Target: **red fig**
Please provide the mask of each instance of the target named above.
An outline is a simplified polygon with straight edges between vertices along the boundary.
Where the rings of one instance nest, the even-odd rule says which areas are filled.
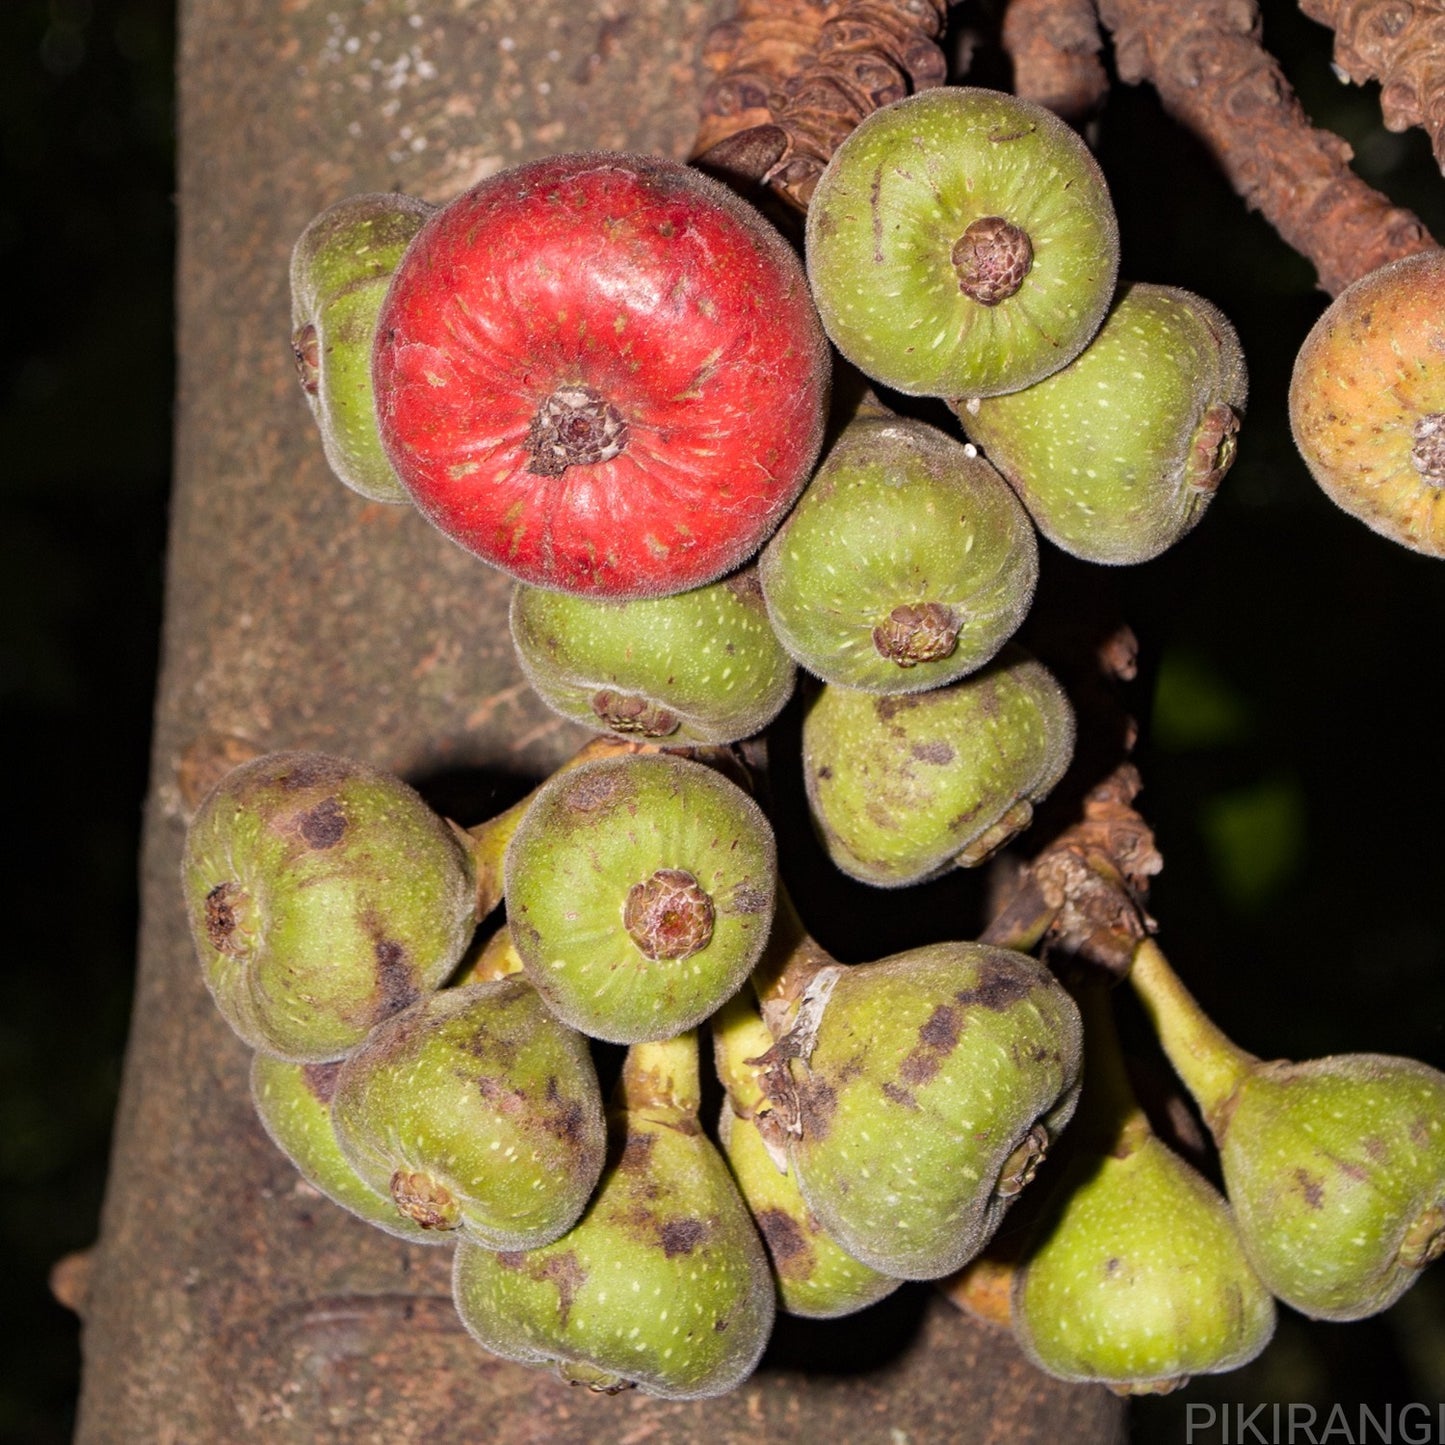
[[[463,547],[523,580],[544,587],[618,600],[674,593],[711,581],[748,558],[770,534],[805,483],[821,442],[829,354],[798,258],[760,216],[719,183],[674,162],[640,156],[592,154],[549,157],[487,179],[446,206],[423,228],[398,270],[380,316],[373,366],[383,441],[393,465],[423,513]]]

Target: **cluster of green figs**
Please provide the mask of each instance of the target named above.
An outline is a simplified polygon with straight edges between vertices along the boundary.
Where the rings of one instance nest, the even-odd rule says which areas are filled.
[[[367,764],[308,752],[275,752],[233,770],[204,799],[187,833],[183,881],[195,943],[216,1005],[253,1054],[253,1098],[265,1129],[315,1188],[369,1222],[415,1243],[455,1246],[455,1301],[465,1326],[487,1350],[593,1387],[688,1399],[721,1394],[746,1379],[765,1350],[777,1310],[826,1319],[864,1310],[908,1280],[946,1280],[981,1259],[1019,1196],[1032,1200],[1010,1245],[1007,1320],[1031,1360],[1058,1377],[1150,1392],[1247,1362],[1269,1341],[1277,1298],[1313,1317],[1353,1320],[1388,1306],[1445,1246],[1445,1075],[1408,1060],[1362,1055],[1291,1064],[1261,1062],[1218,1033],[1150,941],[1139,946],[1130,978],[1217,1145],[1224,1194],[1155,1134],[1127,1084],[1103,983],[1061,978],[1029,953],[972,942],[939,942],[871,963],[840,964],[812,938],[781,885],[774,832],[726,747],[767,729],[807,673],[802,763],[816,832],[840,871],[886,889],[984,861],[1020,831],[1072,761],[1075,719],[1059,682],[1013,641],[1038,578],[1037,533],[1084,559],[1116,565],[1152,558],[1194,525],[1232,458],[1246,382],[1234,331],[1209,303],[1172,287],[1119,284],[1117,226],[1102,175],[1080,139],[1049,113],[1005,94],[954,87],[919,94],[866,120],[838,151],[809,205],[805,268],[732,197],[670,162],[587,156],[493,177],[449,211],[397,196],[357,196],[317,216],[293,252],[294,353],[333,471],[365,497],[407,503],[516,578],[510,622],[522,671],[549,706],[600,735],[515,807],[469,828],[437,816],[406,783]],[[808,297],[807,322],[877,389],[801,442],[807,473],[761,504],[767,527],[746,549],[697,535],[753,505],[757,455],[674,530],[618,504],[626,536],[593,533],[566,570],[598,586],[551,586],[567,506],[606,522],[609,488],[645,484],[676,462],[694,482],[773,373],[819,378],[818,347],[738,344],[731,394],[725,338],[693,368],[685,339],[631,340],[660,306],[671,330],[747,310],[727,289],[699,294],[699,268],[651,287],[615,274],[590,299],[567,296],[536,214],[566,229],[598,224],[629,255],[698,232],[709,255],[741,225],[743,257],[767,263],[770,313]],[[496,268],[522,255],[543,316],[521,359],[499,348],[523,309],[514,295],[495,317],[455,278],[492,269],[458,248],[505,221],[533,240],[495,251]],[[887,392],[947,401],[967,441],[881,405]],[[727,555],[724,575],[668,592],[655,568]],[[704,1043],[725,1096],[720,1118],[700,1118]],[[605,1044],[626,1048],[609,1103],[597,1079]],[[674,434],[693,401],[707,414],[701,440]],[[669,378],[661,400],[638,389],[649,364]],[[476,426],[461,413],[483,383],[491,399]],[[581,248],[583,272],[609,254],[593,235]],[[533,415],[513,400],[541,383]]]

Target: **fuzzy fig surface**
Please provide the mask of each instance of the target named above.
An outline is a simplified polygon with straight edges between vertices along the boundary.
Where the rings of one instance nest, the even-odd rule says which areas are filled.
[[[772,226],[720,183],[675,162],[651,157],[598,153],[545,158],[493,176],[451,201],[423,228],[397,272],[379,319],[373,366],[383,441],[391,462],[424,515],[467,550],[532,585],[614,599],[665,595],[710,582],[745,561],[771,533],[807,479],[820,444],[831,361],[801,265]]]

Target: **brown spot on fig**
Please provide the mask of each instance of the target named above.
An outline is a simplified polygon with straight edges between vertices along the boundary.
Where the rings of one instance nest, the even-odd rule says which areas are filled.
[[[494,1256],[497,1262],[501,1267],[511,1271],[518,1272],[525,1269],[527,1262],[527,1254],[523,1251],[495,1251]]]
[[[595,813],[620,804],[635,793],[634,783],[622,770],[609,768],[583,770],[571,778],[563,793],[563,800],[567,809],[572,812],[586,814]]]
[[[820,1077],[812,1076],[798,1086],[798,1114],[802,1133],[816,1140],[821,1140],[827,1137],[833,1115],[837,1107],[837,1096],[833,1087]]]
[[[672,1220],[662,1226],[659,1234],[665,1256],[670,1259],[679,1255],[688,1254],[705,1240],[709,1232],[707,1225],[699,1219],[688,1219]]]
[[[290,763],[277,777],[278,784],[284,791],[297,791],[318,786],[338,784],[350,778],[350,768],[345,762],[322,754],[303,754]]]
[[[377,968],[376,1002],[373,1016],[377,1022],[408,1006],[420,996],[409,966],[406,949],[398,941],[378,937],[373,944]]]
[[[1362,1140],[1362,1147],[1368,1156],[1377,1163],[1382,1163],[1386,1159],[1388,1151],[1384,1141],[1377,1136],[1368,1136]]]
[[[313,849],[322,850],[330,848],[339,843],[346,832],[347,820],[337,800],[333,797],[326,799],[301,815],[298,820],[298,829],[305,842]]]
[[[1295,1184],[1310,1210],[1320,1210],[1324,1203],[1324,1192],[1323,1181],[1312,1176],[1302,1168],[1297,1168],[1294,1172]]]
[[[955,749],[945,741],[936,741],[930,743],[914,745],[911,749],[911,756],[919,761],[940,766],[945,766],[953,762],[956,755]]]
[[[559,1325],[565,1329],[572,1306],[587,1278],[587,1272],[581,1265],[575,1253],[569,1250],[548,1257],[535,1272],[534,1277],[551,1282],[557,1288],[559,1299]]]
[[[884,1096],[894,1103],[911,1110],[915,1110],[919,1107],[916,1098],[912,1092],[889,1081],[882,1084],[880,1090]]]
[[[783,1209],[769,1208],[758,1212],[756,1220],[779,1275],[788,1279],[805,1279],[811,1274],[815,1266],[814,1252],[797,1221]]]
[[[957,1011],[946,1005],[938,1005],[918,1031],[918,1043],[905,1058],[900,1066],[900,1076],[904,1083],[916,1087],[926,1084],[935,1076],[948,1056],[956,1046],[961,1032],[962,1024]]]
[[[308,323],[295,331],[292,340],[293,357],[299,384],[307,394],[313,396],[318,395],[320,382],[320,353],[318,332],[314,324]]]
[[[874,699],[874,710],[880,721],[886,724],[901,712],[913,709],[920,705],[920,698],[913,694],[883,694]]]
[[[1414,442],[1411,453],[1411,462],[1425,484],[1435,488],[1445,487],[1445,413],[1431,413],[1418,417],[1413,430]]]
[[[244,892],[239,883],[227,881],[213,887],[205,897],[204,922],[206,936],[212,947],[222,953],[240,952],[235,936],[237,928],[235,905]]]
[[[735,890],[726,911],[731,914],[751,916],[765,913],[769,909],[770,897],[765,891],[748,886],[742,886]]]
[[[980,967],[979,981],[974,988],[957,992],[954,999],[964,1007],[979,1007],[998,1012],[1004,1011],[1031,994],[1037,985],[1036,977],[1012,964],[995,956],[988,956]]]
[[[820,780],[825,781],[829,780],[833,777],[832,769],[826,765],[822,765],[817,770],[816,775]]]
[[[655,1137],[649,1133],[638,1133],[628,1132],[617,1166],[619,1172],[638,1174],[646,1173],[650,1167],[651,1154],[655,1143]]]
[[[335,1093],[336,1084],[343,1061],[339,1061],[317,1064],[307,1064],[302,1066],[301,1075],[304,1086],[316,1101],[324,1105],[329,1105]]]

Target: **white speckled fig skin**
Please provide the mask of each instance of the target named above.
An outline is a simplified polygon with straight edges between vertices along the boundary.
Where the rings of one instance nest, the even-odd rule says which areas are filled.
[[[1368,1317],[1390,1306],[1445,1249],[1445,1074],[1413,1059],[1371,1054],[1339,1055],[1298,1063],[1260,1060],[1234,1044],[1204,1014],[1151,939],[1137,948],[1130,977],[1156,1027],[1166,1054],[1200,1107],[1218,1146],[1225,1186],[1247,1252],[1263,1282],[1277,1298],[1312,1318],[1345,1321]]]
[[[1214,305],[1178,288],[1135,284],[1125,288],[1094,339],[1069,365],[1023,391],[954,405],[965,430],[1015,489],[1041,532],[1065,552],[1094,563],[1134,565],[1159,555],[1197,525],[1232,462],[1247,389],[1244,357],[1232,325]]]
[[[363,1040],[373,1025],[441,984],[459,960],[476,926],[478,898],[470,853],[450,826],[400,779],[358,762],[310,752],[282,752],[256,759],[229,772],[202,802],[187,832],[182,876],[191,929],[208,987],[227,1022],[251,1046],[298,1063],[339,1059]]]
[[[497,1253],[462,1243],[454,1261],[454,1296],[463,1324],[485,1349],[519,1363],[553,1366],[564,1379],[609,1393],[635,1386],[645,1394],[680,1400],[714,1397],[733,1389],[753,1372],[771,1333],[776,1301],[765,1253],[725,1164],[698,1124],[697,1040],[691,1035],[634,1047],[624,1068],[621,1097],[609,1114],[611,1141],[607,1167],[585,1215],[569,1233],[543,1249]],[[664,1091],[641,1088],[633,1064],[658,1067],[652,1082],[666,1075]]]
[[[510,845],[506,860],[506,901],[513,938],[528,975],[559,1018],[592,1037],[622,1043],[664,1039],[701,1022],[742,985],[765,945],[774,908],[776,853],[772,830],[758,806],[738,786],[702,764],[677,756],[654,754],[597,760],[551,780],[539,791]],[[648,954],[628,924],[627,901],[657,879],[678,881],[700,906],[696,927],[684,916],[690,909],[667,907],[655,921],[675,936],[676,945]]]
[[[1195,1375],[1231,1371],[1259,1355],[1274,1333],[1274,1301],[1250,1263],[1227,1201],[1208,1182],[1155,1135],[1135,1098],[1117,1039],[1106,985],[1088,980],[1078,994],[1085,1021],[1085,1078],[1081,1101],[1064,1146],[1069,1155],[1063,1173],[1051,1181],[1042,1214],[1033,1221],[1012,1285],[1011,1325],[1026,1354],[1046,1372],[1070,1381],[1098,1381],[1123,1394],[1167,1393]]]
[[[857,1259],[886,1274],[913,1279],[937,1278],[957,1270],[985,1245],[1052,1140],[1065,1126],[1077,1101],[1082,1038],[1078,1008],[1045,966],[1026,955],[973,943],[942,943],[841,970],[821,1015],[811,1056],[794,1064],[802,1132],[790,1141],[790,1157],[801,1192],[825,1231]]]
[[[253,1102],[266,1133],[307,1182],[344,1209],[384,1231],[419,1244],[446,1244],[452,1241],[447,1233],[427,1229],[399,1212],[389,1193],[380,1192],[362,1180],[340,1149],[331,1123],[330,1104],[341,1062],[312,1065],[288,1062],[259,1052],[253,1056],[250,1080]]]
[[[729,743],[754,735],[774,719],[793,691],[796,668],[772,631],[754,568],[721,581],[674,596],[619,602],[570,595],[517,584],[509,611],[511,632],[524,673],[548,707],[575,721],[619,735],[660,741],[670,747]]]
[[[1386,264],[1347,287],[1323,313],[1304,341],[1294,365],[1289,397],[1292,434],[1312,476],[1330,499],[1375,532],[1426,556],[1445,557],[1445,252],[1434,249]]]
[[[932,877],[951,866],[975,866],[1031,822],[1032,808],[1060,781],[1073,755],[1074,715],[1060,684],[1042,665],[1011,643],[989,667],[948,686],[920,693],[885,696],[828,685],[821,688],[805,715],[803,729],[804,778],[813,822],[835,866],[852,877],[878,887],[901,887]]]
[[[871,378],[906,394],[942,397],[984,396],[1027,386],[1072,360],[1098,328],[1113,295],[1118,265],[1117,223],[1102,172],[1080,137],[1049,111],[1027,100],[980,88],[956,86],[926,90],[872,113],[842,143],[818,182],[807,215],[806,250],[809,278],[826,332],[840,352]],[[998,217],[1027,234],[1032,258],[1015,291],[987,304],[962,290],[954,252],[971,225]]]
[[[394,272],[410,242],[436,207],[423,201],[393,192],[349,196],[312,219],[293,248],[290,270],[294,354],[302,389],[319,426],[327,462],[338,479],[368,500],[409,504],[410,498],[382,448],[371,374],[371,358],[378,314]]]
[[[395,1200],[398,1210],[430,1229],[462,1232],[491,1249],[526,1248],[550,1242],[575,1224],[595,1186],[606,1154],[602,1103],[587,1041],[554,1018],[525,978],[512,976],[441,990],[378,1026],[340,1068],[331,1105],[333,1127],[342,1152],[368,1187]]]
[[[770,615],[783,644],[802,666],[827,681],[872,692],[916,692],[939,686],[976,670],[991,659],[1027,615],[1037,577],[1037,547],[1030,519],[995,469],[961,443],[922,422],[882,416],[856,419],[841,434],[793,511],[763,552],[759,569]],[[940,623],[937,644],[916,622],[912,630],[922,646],[888,631],[896,622],[936,620]]]

